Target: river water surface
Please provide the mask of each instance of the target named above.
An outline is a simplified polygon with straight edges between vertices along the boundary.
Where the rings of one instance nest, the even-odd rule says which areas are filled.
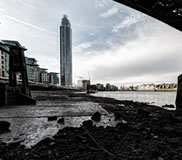
[[[91,95],[95,96],[106,97],[114,98],[120,100],[131,100],[139,102],[146,102],[150,104],[154,104],[155,105],[160,106],[168,104],[172,104],[175,105],[176,92],[143,92],[125,91],[119,91],[111,92],[105,91],[107,92],[99,92]]]

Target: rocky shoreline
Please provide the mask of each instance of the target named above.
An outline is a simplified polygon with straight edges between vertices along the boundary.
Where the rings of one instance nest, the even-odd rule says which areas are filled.
[[[45,94],[34,97],[38,100],[47,100],[76,101],[91,101],[97,103],[110,113],[115,114],[115,119],[119,122],[116,127],[98,127],[94,126],[91,120],[84,122],[80,128],[76,128],[68,127],[61,130],[54,136],[41,141],[30,149],[28,149],[18,143],[5,144],[1,142],[0,145],[0,160],[38,160],[42,159],[51,160],[59,160],[57,159],[66,160],[86,160],[84,159],[93,160],[131,159],[162,160],[181,159],[182,155],[182,114],[179,112],[166,110],[159,107],[137,102],[129,101],[121,101],[110,98],[96,97],[91,96],[84,93],[73,91],[66,91],[43,91]],[[56,96],[50,93],[56,92]]]

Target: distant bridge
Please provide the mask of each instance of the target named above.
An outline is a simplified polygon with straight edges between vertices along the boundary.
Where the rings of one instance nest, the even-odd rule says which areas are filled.
[[[182,31],[182,0],[113,0],[115,1],[137,10],[155,18],[177,29],[181,31]]]

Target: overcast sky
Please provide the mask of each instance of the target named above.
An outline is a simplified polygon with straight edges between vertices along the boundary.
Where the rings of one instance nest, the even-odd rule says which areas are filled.
[[[59,27],[63,14],[67,14],[72,26],[73,38],[73,73],[74,83],[80,77],[87,79],[89,74],[93,83],[105,83],[107,82],[118,85],[125,83],[137,84],[139,82],[143,83],[160,82],[176,82],[178,75],[182,73],[182,32],[175,29],[146,15],[110,0],[0,0],[0,39],[17,40],[28,49],[25,56],[37,58],[40,67],[48,68],[50,72],[59,72]]]

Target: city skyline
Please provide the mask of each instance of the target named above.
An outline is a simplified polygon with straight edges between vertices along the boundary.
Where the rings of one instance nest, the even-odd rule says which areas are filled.
[[[69,20],[68,19],[67,15],[63,15],[63,17],[61,21],[60,32],[60,85],[63,86],[72,86],[72,33],[71,24]]]
[[[88,79],[88,73],[89,71],[92,83],[109,83],[119,85],[126,83],[149,82],[166,81],[173,82],[177,82],[177,77],[181,72],[182,65],[180,61],[182,57],[181,52],[182,33],[179,31],[167,25],[141,13],[112,1],[113,0],[89,0],[86,2],[82,0],[75,1],[71,0],[66,0],[40,1],[30,0],[26,1],[18,0],[8,0],[6,1],[0,0],[0,29],[1,35],[0,39],[10,39],[20,41],[22,45],[26,46],[28,49],[26,56],[34,57],[39,60],[41,66],[55,72],[59,72],[59,34],[60,18],[66,13],[72,23],[73,33],[73,71],[74,83],[76,78],[81,76]]]

